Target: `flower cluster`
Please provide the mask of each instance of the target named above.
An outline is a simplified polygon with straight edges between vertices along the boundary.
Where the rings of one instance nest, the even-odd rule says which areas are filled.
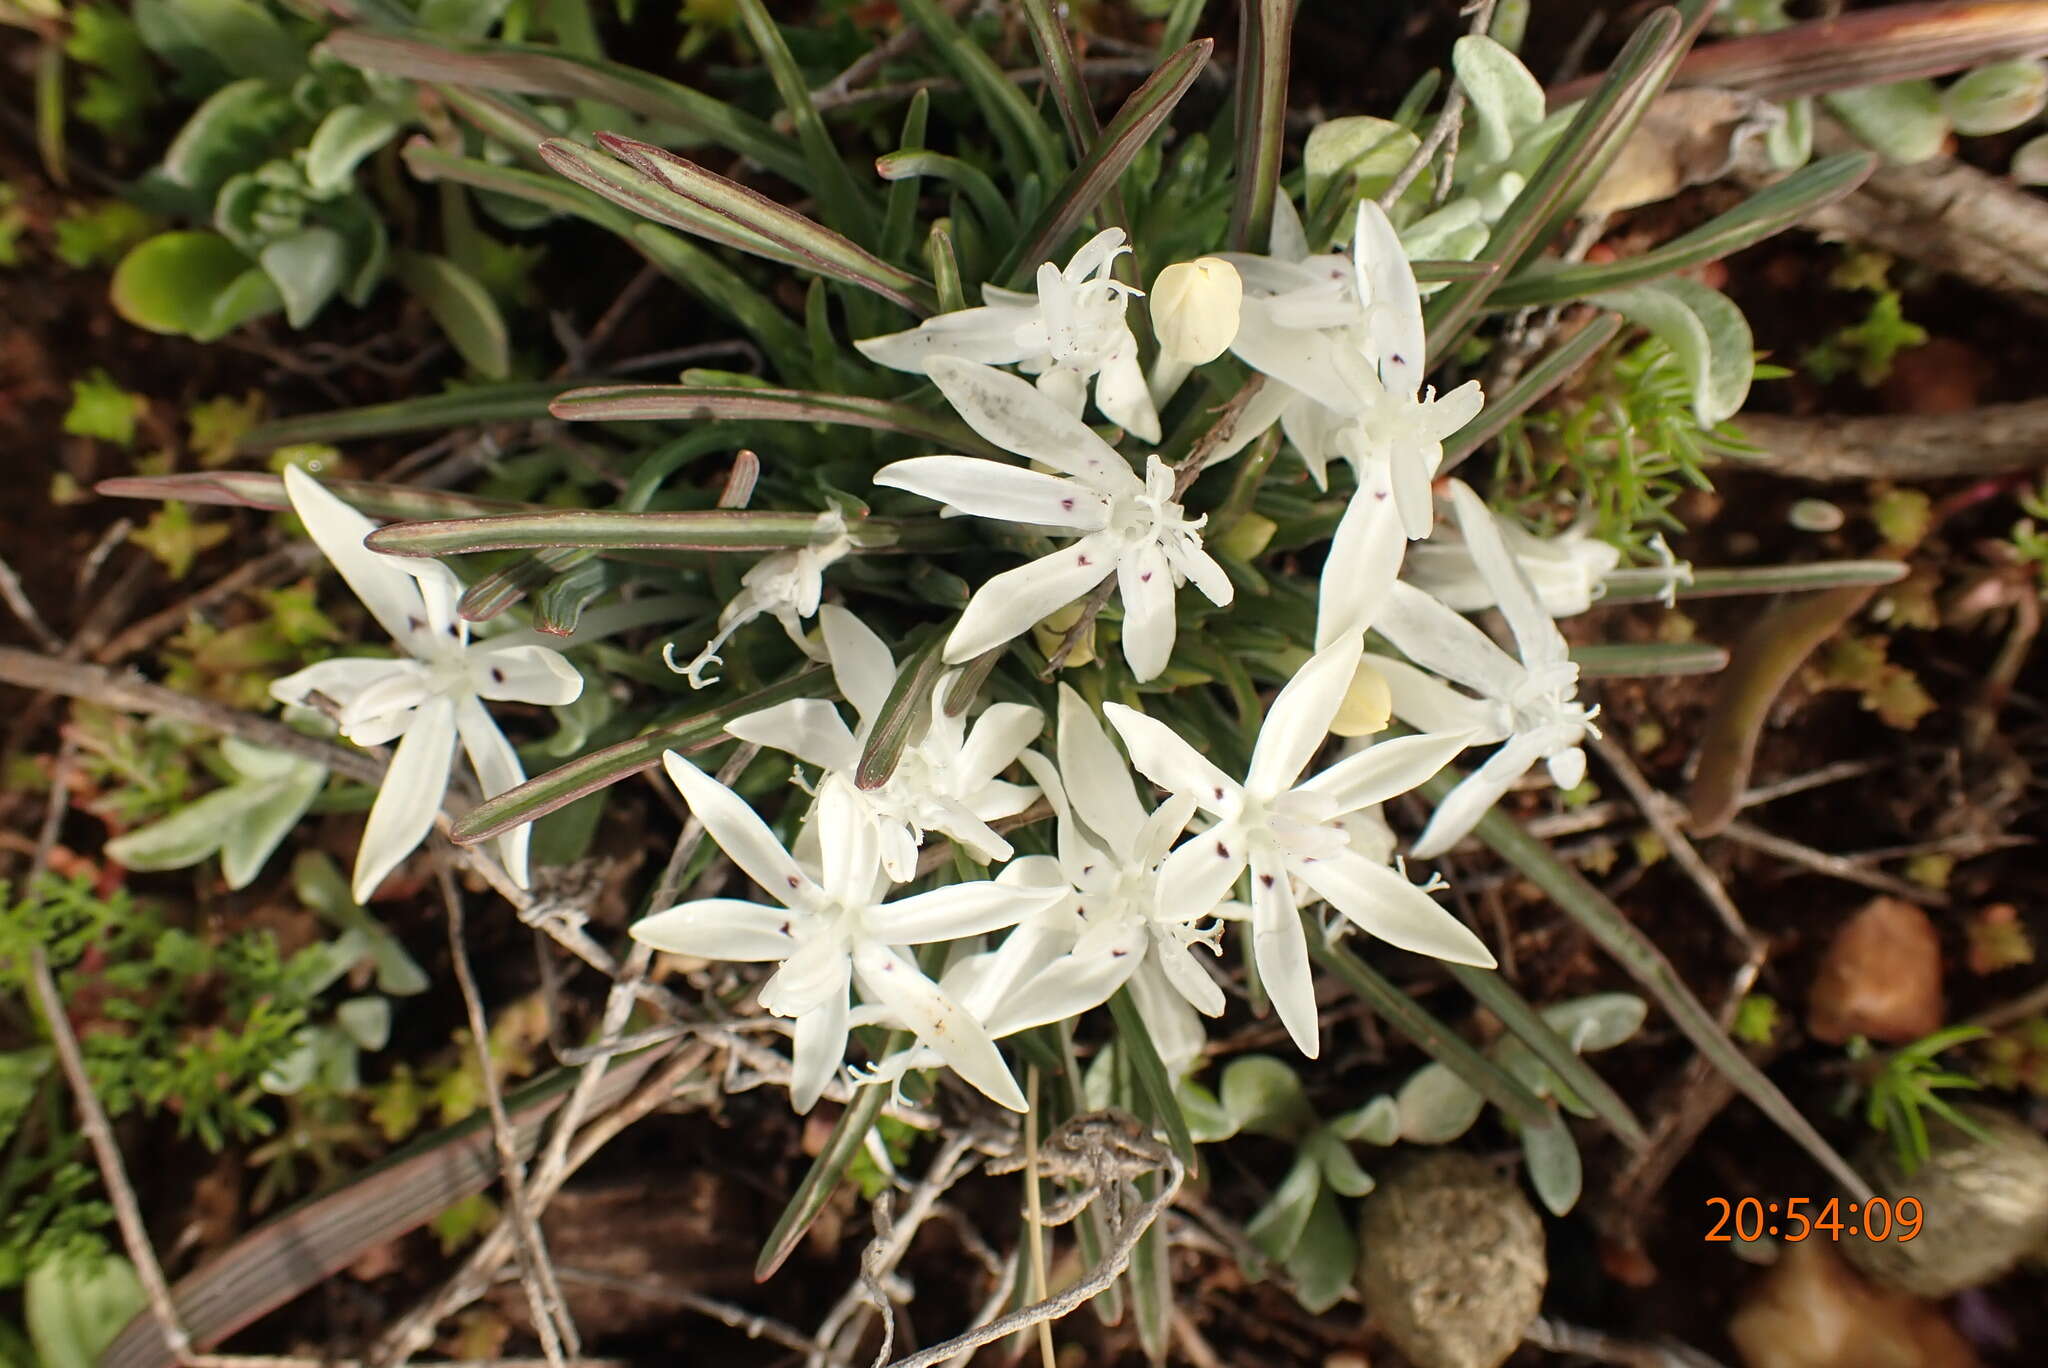
[[[1115,229],[1037,271],[1035,295],[988,290],[985,304],[858,344],[871,361],[924,375],[972,432],[1013,459],[931,453],[883,465],[873,483],[1001,528],[992,545],[1029,553],[973,588],[948,634],[911,673],[857,612],[825,598],[825,574],[855,548],[842,513],[822,514],[810,544],[763,558],[746,576],[690,670],[693,685],[747,621],[773,615],[804,654],[828,663],[841,702],[804,697],[731,721],[730,736],[791,756],[803,801],[780,836],[743,796],[674,752],[666,770],[702,826],[754,885],[751,895],[700,898],[654,912],[631,929],[642,943],[682,957],[776,965],[757,991],[763,1009],[793,1022],[792,1098],[807,1110],[841,1075],[853,1027],[885,1026],[904,1044],[858,1078],[871,1083],[942,1064],[1005,1108],[1027,1103],[996,1042],[1128,995],[1170,1068],[1191,1068],[1227,995],[1213,966],[1227,936],[1244,936],[1260,983],[1299,1050],[1319,1052],[1314,939],[1356,930],[1417,954],[1491,967],[1488,948],[1397,861],[1380,805],[1425,783],[1468,747],[1496,747],[1436,808],[1412,855],[1444,853],[1540,761],[1560,787],[1579,783],[1592,716],[1554,617],[1588,607],[1615,556],[1583,537],[1537,538],[1495,517],[1462,482],[1439,480],[1445,441],[1480,411],[1479,385],[1429,389],[1419,289],[1393,225],[1371,201],[1360,204],[1349,253],[1315,255],[1283,195],[1267,255],[1224,254],[1165,268],[1149,301],[1159,361],[1147,377],[1126,312],[1137,291],[1111,274],[1128,249]],[[1228,352],[1259,375],[1224,461],[1276,424],[1321,488],[1341,461],[1352,489],[1325,554],[1312,650],[1293,657],[1241,758],[1214,756],[1177,726],[1169,694],[1138,691],[1171,670],[1180,634],[1179,591],[1189,586],[1216,611],[1232,607],[1239,587],[1189,502],[1204,469],[1153,451],[1128,453],[1086,421],[1088,405],[1142,445],[1160,442],[1160,409],[1192,372]],[[559,654],[533,643],[469,643],[447,570],[365,550],[368,522],[296,470],[287,486],[310,531],[409,658],[325,662],[278,684],[281,699],[325,701],[351,741],[401,741],[357,861],[361,897],[422,838],[438,807],[459,738],[488,796],[519,781],[519,763],[480,700],[567,703],[582,682]],[[968,713],[992,653],[1083,603],[1090,616],[1114,605],[1129,683],[1115,699],[1060,683],[1048,737],[1046,709],[1011,699]],[[1497,607],[1515,644],[1511,653],[1462,614]],[[513,877],[524,878],[524,845],[514,837],[501,850]],[[886,727],[893,764],[870,765]],[[1019,853],[1010,836],[1049,819]],[[948,881],[969,861],[986,876]]]

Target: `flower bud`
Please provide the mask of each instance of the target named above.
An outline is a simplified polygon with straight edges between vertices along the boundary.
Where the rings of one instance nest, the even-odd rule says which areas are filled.
[[[1153,325],[1163,353],[1174,360],[1193,366],[1217,359],[1229,346],[1238,331],[1243,293],[1242,281],[1232,264],[1211,256],[1169,266],[1158,275],[1149,296]]]
[[[1347,739],[1374,734],[1385,729],[1392,718],[1392,696],[1386,679],[1368,657],[1361,661],[1330,728],[1333,734]]]

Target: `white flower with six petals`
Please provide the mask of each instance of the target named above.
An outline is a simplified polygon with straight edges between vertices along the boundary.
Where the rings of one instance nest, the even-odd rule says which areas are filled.
[[[687,666],[676,665],[672,644],[664,647],[664,659],[672,670],[685,674],[694,689],[718,682],[704,675],[708,667],[722,662],[718,651],[735,632],[758,616],[775,616],[793,644],[813,659],[819,658],[819,647],[806,635],[801,620],[817,615],[823,592],[823,572],[853,550],[844,515],[835,510],[819,514],[810,545],[769,554],[742,575],[741,589],[721,610],[715,636]]]
[[[875,474],[875,483],[924,495],[965,513],[1070,533],[1078,539],[1049,555],[991,578],[977,590],[944,648],[948,663],[961,663],[1006,642],[1115,574],[1124,610],[1123,647],[1134,676],[1143,683],[1166,667],[1176,636],[1175,590],[1187,580],[1218,606],[1230,604],[1235,592],[1226,574],[1202,547],[1203,518],[1189,518],[1174,497],[1175,472],[1153,455],[1142,481],[1116,451],[1082,423],[1017,378],[974,362],[934,357],[928,373],[965,421],[981,436],[1003,449],[1061,472],[1055,475],[957,454],[895,461]]]
[[[294,465],[283,476],[288,497],[310,536],[369,611],[407,654],[399,659],[341,658],[317,663],[273,683],[272,697],[289,704],[306,704],[316,693],[333,703],[343,736],[362,746],[399,741],[370,813],[354,867],[352,890],[357,901],[366,903],[387,875],[423,841],[442,805],[459,740],[487,799],[525,781],[518,755],[486,708],[483,700],[562,706],[578,698],[584,679],[559,652],[534,644],[470,643],[468,626],[454,611],[462,588],[452,573],[437,561],[404,559],[370,550],[363,541],[376,525]],[[501,858],[514,881],[525,887],[530,826],[520,825],[496,839]]]

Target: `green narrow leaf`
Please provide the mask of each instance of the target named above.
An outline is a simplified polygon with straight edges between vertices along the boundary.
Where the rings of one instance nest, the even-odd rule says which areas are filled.
[[[222,470],[157,476],[117,477],[97,482],[95,491],[106,496],[182,501],[186,503],[250,508],[281,512],[291,510],[281,477],[265,473]],[[326,488],[368,516],[389,519],[431,519],[542,511],[539,506],[439,490],[362,481],[322,481]]]
[[[1729,653],[1720,647],[1700,642],[1638,642],[1573,645],[1569,658],[1580,667],[1581,678],[1679,676],[1717,673],[1727,667]]]
[[[715,707],[661,724],[648,732],[581,757],[489,799],[462,815],[453,825],[450,838],[461,844],[476,844],[553,811],[656,764],[665,750],[696,751],[725,739],[724,726],[734,718],[795,698],[825,696],[833,687],[829,669],[809,668],[776,684]]]
[[[444,256],[402,251],[393,255],[393,271],[407,290],[420,300],[469,367],[489,379],[503,381],[510,370],[510,342],[504,318],[486,288],[459,265]]]
[[[1389,1024],[1487,1100],[1525,1127],[1543,1124],[1549,1113],[1543,1101],[1348,949],[1328,942],[1317,927],[1304,921],[1311,954],[1316,961],[1335,972]]]
[[[748,159],[800,187],[815,191],[809,163],[800,150],[762,121],[701,92],[623,64],[546,47],[501,43],[463,43],[416,32],[403,36],[360,29],[343,29],[328,35],[321,48],[358,69],[424,82],[456,84],[506,92],[590,99],[619,106],[655,121],[686,129]]]
[[[1661,86],[1680,50],[1682,23],[1678,14],[1667,8],[1654,11],[1634,32],[1593,94],[1589,97],[1519,193],[1496,222],[1482,258],[1510,271],[1533,249],[1549,239],[1551,224],[1568,214],[1591,185],[1586,171],[1604,160],[1631,132],[1642,108]],[[1424,310],[1431,362],[1441,357],[1462,334],[1499,282],[1499,275],[1451,283],[1428,300]]]
[[[585,609],[609,588],[609,580],[603,566],[595,562],[586,562],[559,575],[536,596],[534,608],[534,626],[536,631],[555,636],[568,636],[576,630]]]
[[[950,221],[942,219],[933,223],[926,241],[926,256],[933,275],[940,313],[956,312],[967,307],[962,279],[952,240]]]
[[[680,385],[611,385],[574,389],[557,397],[549,411],[565,421],[683,421],[752,420],[782,422],[818,422],[898,433],[956,452],[1000,459],[995,449],[951,415],[929,413],[895,402],[855,396],[777,389]]]
[[[1538,264],[1505,281],[1488,301],[1490,307],[1507,308],[1561,303],[1665,277],[1724,257],[1783,231],[1817,209],[1844,197],[1864,182],[1876,167],[1876,157],[1859,151],[1833,156],[1814,163],[1773,184],[1708,223],[1646,253],[1606,263],[1558,265]]]
[[[1032,226],[1031,232],[996,275],[1018,284],[1068,238],[1115,187],[1125,171],[1175,107],[1209,58],[1214,41],[1205,39],[1180,49],[1156,70],[1124,103],[1085,158],[1058,188]]]
[[[1022,0],[1022,9],[1035,48],[1048,77],[1048,87],[1058,107],[1077,164],[1090,153],[1100,128],[1079,67],[1071,36],[1050,0]]]
[[[1237,251],[1260,252],[1266,250],[1285,146],[1287,105],[1292,33],[1297,0],[1240,0],[1239,52],[1236,79],[1234,197],[1228,232],[1229,245]]]
[[[934,635],[900,667],[859,758],[855,774],[858,789],[876,790],[888,782],[920,722],[930,723],[933,690],[946,668],[941,648],[947,632]]]
[[[761,0],[733,0],[750,37],[794,126],[826,224],[851,238],[871,240],[876,226],[873,206],[853,178],[826,129],[822,117],[812,101],[809,86],[783,38],[780,26],[768,13]]]
[[[1003,237],[1014,236],[1016,229],[1014,215],[1007,201],[991,179],[979,169],[955,157],[922,149],[897,151],[876,158],[876,172],[884,181],[899,182],[924,177],[942,179],[958,186],[991,233]]]
[[[934,50],[951,67],[985,112],[991,130],[1004,145],[1004,163],[1016,167],[1035,166],[1044,184],[1057,184],[1065,172],[1054,136],[1024,92],[1010,80],[979,43],[970,38],[937,0],[899,0],[899,10],[925,33]]]
[[[1619,315],[1603,311],[1548,351],[1499,396],[1490,396],[1485,408],[1467,424],[1445,439],[1441,472],[1448,473],[1517,418],[1563,384],[1616,334],[1622,324]]]
[[[754,191],[659,147],[609,133],[596,134],[598,145],[616,160],[608,169],[578,145],[559,138],[542,144],[542,156],[563,173],[586,177],[593,169],[612,172],[608,177],[580,182],[607,196],[620,178],[615,167],[621,162],[695,206],[711,217],[671,215],[663,222],[862,287],[921,316],[932,311],[930,283],[878,258],[843,235]],[[643,187],[633,189],[636,197],[646,196]],[[773,250],[760,251],[763,241]]]
[[[822,1149],[765,1240],[753,1271],[757,1282],[767,1280],[781,1267],[838,1187],[851,1160],[859,1153],[890,1095],[887,1087],[871,1086],[858,1089],[852,1102],[845,1108]],[[906,1032],[892,1033],[884,1056],[909,1043]]]
[[[581,547],[551,547],[521,556],[509,564],[480,578],[464,592],[457,605],[458,616],[472,622],[487,621],[503,612],[532,592],[552,582],[556,577],[593,560],[597,553]]]
[[[894,183],[888,191],[880,240],[880,253],[886,260],[899,261],[905,260],[913,248],[919,189],[915,179]],[[930,104],[930,90],[919,88],[912,97],[906,112],[898,146],[899,154],[923,150]],[[941,291],[941,311],[945,307]]]
[[[1173,1149],[1186,1166],[1190,1179],[1199,1174],[1199,1154],[1180,1107],[1173,1079],[1166,1070],[1127,986],[1118,990],[1109,1003],[1116,1028],[1116,1038],[1120,1056],[1132,1071],[1138,1091],[1149,1107],[1150,1117],[1163,1128]]]
[[[1487,845],[1529,879],[1599,943],[1662,1006],[1682,1032],[1750,1101],[1824,1168],[1855,1199],[1867,1202],[1872,1190],[1723,1031],[1690,990],[1664,955],[1602,894],[1510,818],[1494,808],[1481,819],[1474,830]],[[1438,802],[1465,776],[1449,768],[1421,786],[1423,796]]]
[[[1680,599],[1706,598],[1825,589],[1848,586],[1882,586],[1903,580],[1911,569],[1905,562],[1888,560],[1843,560],[1791,565],[1692,570],[1691,579],[1676,585],[1675,596]],[[1625,603],[1649,601],[1662,597],[1669,587],[1670,573],[1660,568],[1631,568],[1612,571],[1603,579],[1601,603]]]
[[[580,547],[601,550],[636,548],[731,552],[754,552],[808,546],[816,539],[817,514],[722,510],[645,513],[558,509],[547,511],[468,519],[398,523],[374,531],[366,542],[373,550],[407,557],[436,557],[485,551]]]
[[[1559,1033],[1496,971],[1446,962],[1445,967],[1478,1001],[1499,1018],[1508,1031],[1556,1074],[1570,1091],[1586,1102],[1615,1134],[1634,1149],[1648,1145],[1648,1137],[1628,1105]]]
[[[238,439],[236,450],[249,455],[283,446],[313,443],[338,443],[488,423],[533,421],[548,416],[548,403],[556,396],[590,382],[584,378],[512,382],[473,386],[447,393],[279,420],[257,425]]]

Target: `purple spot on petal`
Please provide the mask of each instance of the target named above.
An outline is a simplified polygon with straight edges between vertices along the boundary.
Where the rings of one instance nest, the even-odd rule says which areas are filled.
[[[505,683],[505,676],[503,672],[499,667],[493,666],[490,672],[493,682],[501,685]]]
[[[1092,562],[1089,556],[1084,554],[1077,557],[1077,565],[1084,568],[1090,566]]]
[[[1231,853],[1226,843],[1219,841],[1215,845],[1216,853],[1221,857],[1227,859],[1231,858]]]
[[[1263,887],[1270,888],[1274,887],[1276,881],[1274,876],[1268,875],[1260,875],[1260,881]]]

